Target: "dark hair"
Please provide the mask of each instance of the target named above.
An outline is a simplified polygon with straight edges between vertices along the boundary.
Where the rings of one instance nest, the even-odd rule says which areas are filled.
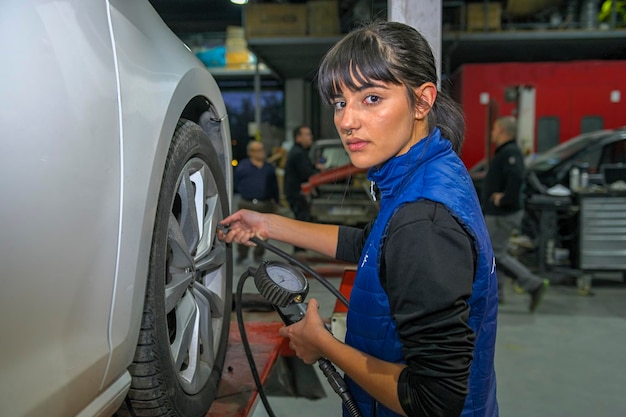
[[[309,126],[305,125],[300,125],[294,129],[293,132],[293,139],[295,140],[298,135],[300,135],[302,129]]]
[[[437,85],[437,71],[433,54],[428,42],[415,28],[398,22],[376,21],[363,26],[350,32],[327,52],[322,61],[318,73],[318,88],[323,101],[332,105],[332,99],[340,93],[340,86],[344,85],[351,90],[356,90],[359,85],[367,84],[372,80],[405,86],[412,106],[425,104],[419,102],[413,91],[427,81]],[[464,137],[465,124],[461,107],[446,93],[440,90],[427,118],[430,132],[436,126],[440,128],[443,137],[451,141],[455,152],[460,153]]]

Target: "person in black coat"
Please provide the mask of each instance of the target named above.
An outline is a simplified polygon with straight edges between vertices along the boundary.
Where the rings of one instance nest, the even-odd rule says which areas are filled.
[[[307,181],[313,175],[319,172],[323,169],[323,165],[316,166],[311,160],[309,156],[309,150],[313,142],[313,135],[310,127],[302,125],[296,128],[293,133],[294,143],[288,154],[285,167],[284,178],[284,194],[295,219],[305,221],[311,221],[310,205],[307,199],[301,192],[301,184]],[[303,251],[303,249],[298,247],[294,247],[295,252]]]
[[[520,227],[523,214],[522,189],[524,169],[524,160],[520,149],[515,140],[517,127],[516,119],[511,116],[503,116],[494,121],[491,132],[491,141],[495,148],[495,152],[491,161],[484,181],[482,201],[486,224],[489,232],[499,272],[503,271],[517,281],[518,285],[530,295],[529,309],[531,313],[537,309],[547,289],[549,282],[532,273],[528,268],[507,252],[507,248],[510,237],[514,230]],[[503,283],[502,274],[498,272],[499,288]]]

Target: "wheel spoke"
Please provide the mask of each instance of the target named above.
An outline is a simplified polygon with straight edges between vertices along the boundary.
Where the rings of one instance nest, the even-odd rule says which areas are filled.
[[[196,259],[203,259],[212,249],[215,241],[217,243],[216,234],[211,232],[216,230],[217,223],[223,217],[220,208],[220,199],[218,194],[209,195],[207,189],[207,195],[206,200],[204,203],[205,211],[205,216],[203,220],[204,230],[209,232],[204,234],[198,244],[196,252]]]
[[[198,309],[194,298],[189,295],[182,298],[176,309],[176,333],[175,338],[171,346],[172,355],[174,362],[175,369],[180,370],[187,359],[190,346],[197,346],[198,330],[199,325],[198,320]]]
[[[192,267],[194,261],[189,250],[189,248],[185,240],[180,226],[176,218],[173,214],[170,213],[168,227],[168,244],[171,249],[172,257],[170,261],[170,268],[175,268],[180,270],[184,270]]]
[[[220,241],[216,241],[213,250],[208,253],[205,257],[197,260],[196,265],[196,269],[203,272],[210,272],[215,270],[221,267],[225,264],[226,260],[226,245]]]
[[[220,318],[224,316],[224,300],[217,294],[206,287],[198,283],[194,287],[194,294],[197,294],[198,297],[203,297],[198,299],[198,303],[201,309],[203,308],[210,312],[211,318]],[[205,306],[200,300],[207,301]]]
[[[165,287],[165,312],[168,313],[174,309],[181,299],[187,290],[191,282],[194,278],[193,272],[189,271],[179,273],[172,273],[170,276],[170,280]]]
[[[198,213],[196,207],[196,193],[203,193],[203,188],[197,189],[195,182],[191,181],[190,174],[185,170],[178,191],[180,198],[181,205],[180,212],[180,222],[181,228],[185,241],[192,252],[195,251],[199,238],[200,234],[198,222]]]
[[[177,323],[185,327],[182,332],[183,336],[176,342],[175,363],[185,391],[189,393],[195,393],[199,391],[209,377],[215,361],[215,353],[213,345],[212,322],[213,303],[209,300],[215,296],[201,285],[196,285],[192,292],[193,296],[187,297],[190,301],[180,308],[177,315]]]
[[[210,300],[213,296],[207,289],[200,285],[195,285],[193,292],[194,298],[197,305],[197,325],[194,330],[194,336],[188,352],[188,361],[185,368],[180,373],[181,378],[185,383],[187,392],[194,392],[200,389],[202,385],[210,375],[210,372],[215,363],[215,349],[213,345],[213,341],[215,337],[211,323],[215,318],[212,312],[213,308]]]

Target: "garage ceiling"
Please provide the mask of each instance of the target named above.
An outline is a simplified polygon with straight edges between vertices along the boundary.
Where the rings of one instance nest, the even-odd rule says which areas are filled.
[[[464,63],[553,61],[618,59],[626,59],[626,30],[545,30],[505,30],[494,32],[444,32],[442,41],[442,72],[450,74]],[[322,56],[340,37],[271,38],[258,38],[248,39],[248,48],[282,79],[293,78],[313,79]],[[179,35],[197,32],[216,32],[224,33],[229,25],[242,26],[242,8],[226,0],[150,0],[153,5],[171,29]],[[348,15],[356,0],[340,0],[340,14]]]

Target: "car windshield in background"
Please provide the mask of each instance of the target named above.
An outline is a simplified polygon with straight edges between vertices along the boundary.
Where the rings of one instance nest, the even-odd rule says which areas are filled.
[[[313,222],[348,225],[363,225],[375,218],[378,212],[378,204],[372,200],[370,193],[370,183],[366,176],[366,169],[356,169],[352,164],[349,156],[342,144],[341,139],[320,139],[315,141],[310,151],[311,160],[316,163],[324,163],[326,170],[311,177],[310,182],[315,184],[309,196],[311,204],[311,215]]]
[[[547,171],[558,165],[562,162],[569,159],[574,155],[598,142],[610,133],[607,131],[600,131],[589,134],[585,134],[569,140],[539,155],[528,165],[530,169],[537,171]]]
[[[340,139],[320,139],[315,141],[310,151],[310,156],[313,163],[324,163],[326,169],[337,168],[351,163],[349,156],[343,146]]]
[[[351,163],[350,159],[347,153],[340,143],[339,146],[323,148],[322,155],[326,162],[326,168],[333,168],[343,166]]]

